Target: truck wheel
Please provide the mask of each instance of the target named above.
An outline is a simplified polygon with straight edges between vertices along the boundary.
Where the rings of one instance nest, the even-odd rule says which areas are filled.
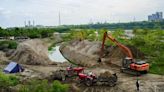
[[[67,75],[68,77],[72,77],[73,75],[73,71],[71,70],[69,71],[67,71]]]
[[[144,74],[147,74],[149,72],[146,70],[145,69]]]
[[[124,72],[123,69],[120,69],[120,72],[123,73]]]
[[[88,78],[85,82],[85,83],[87,86],[91,86],[92,84],[92,80]]]
[[[109,80],[109,85],[110,87],[114,87],[116,85],[114,81],[115,80],[111,80],[110,82]]]

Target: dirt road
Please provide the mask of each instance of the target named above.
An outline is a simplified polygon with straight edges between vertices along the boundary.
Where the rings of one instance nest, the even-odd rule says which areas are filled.
[[[91,71],[96,72],[101,71],[103,69],[107,69],[112,70],[117,73],[118,79],[117,85],[115,87],[99,86],[87,87],[81,84],[75,84],[82,90],[79,92],[137,92],[136,87],[136,82],[137,78],[139,80],[140,88],[140,92],[164,92],[164,76],[152,74],[146,74],[139,77],[138,77],[131,75],[123,73],[121,73],[119,68],[118,67],[102,66],[100,67],[89,69],[86,71]]]
[[[139,77],[138,77],[131,75],[123,73],[121,73],[119,68],[114,66],[106,65],[102,65],[98,66],[90,68],[85,68],[85,73],[92,71],[93,73],[97,73],[104,70],[110,70],[115,71],[118,77],[118,81],[116,86],[115,87],[101,86],[96,86],[88,87],[83,84],[79,83],[78,82],[76,77],[74,80],[74,81],[67,82],[70,84],[74,87],[80,90],[78,91],[81,92],[137,92],[136,90],[136,86],[135,84],[137,79],[139,80],[140,84],[140,92],[164,92],[164,76],[152,74],[146,74]],[[64,65],[61,64],[57,66],[26,66],[33,70],[43,73],[45,75],[49,74],[50,72],[55,71],[59,69],[66,69],[66,66],[67,68],[69,64],[66,64]]]

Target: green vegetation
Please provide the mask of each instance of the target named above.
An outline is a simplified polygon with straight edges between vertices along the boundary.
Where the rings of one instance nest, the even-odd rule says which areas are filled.
[[[118,30],[111,31],[112,36],[116,38],[117,40],[123,44],[128,45],[134,46],[139,49],[144,53],[147,58],[147,60],[150,64],[150,73],[160,74],[164,75],[164,61],[163,63],[164,59],[164,30],[158,29],[154,30],[146,29],[134,29],[133,33],[134,33],[135,36],[131,39],[125,39],[121,37],[124,36],[124,31],[121,29],[116,29]],[[109,30],[105,29],[95,30],[84,29],[80,29],[82,30],[74,30],[70,31],[70,35],[69,33],[65,38],[63,36],[63,39],[67,39],[65,41],[71,40],[75,40],[79,39],[80,40],[87,39],[93,41],[97,40],[102,41],[103,35],[104,32]],[[106,41],[106,45],[114,45],[113,42],[109,41]],[[99,35],[97,36],[96,37],[95,31],[97,31]]]
[[[164,29],[164,21],[156,22],[151,22],[143,21],[139,21],[141,22],[136,22],[122,23],[99,23],[93,24],[79,25],[71,25],[65,26],[65,27],[73,29],[100,29],[104,28],[109,29],[119,29],[117,28],[126,29],[146,29],[144,28],[153,29]]]
[[[53,48],[54,46],[55,48],[56,44],[55,42],[51,44],[48,48],[48,49],[50,52]]]
[[[27,83],[19,85],[21,86],[17,89],[20,89],[17,91],[22,92],[68,92],[69,88],[69,85],[67,84],[63,84],[56,80],[52,83],[48,83],[48,81],[46,80],[32,80]],[[0,91],[6,92],[10,91],[12,91],[8,88],[13,87],[17,85],[20,84],[19,79],[14,75],[2,74],[4,73],[0,72]]]
[[[0,72],[0,89],[8,89],[9,86],[14,86],[18,84],[19,83],[19,79],[17,77],[10,75],[2,74],[4,73]]]
[[[135,30],[134,32],[136,36],[131,40],[131,44],[135,46],[141,50],[141,51],[145,53],[148,58],[148,62],[149,61],[151,65],[150,70],[151,73],[161,74],[164,75],[164,66],[163,68],[164,64],[164,51],[163,53],[164,49],[164,30]]]
[[[67,28],[20,28],[16,27],[14,28],[10,28],[4,29],[0,28],[0,37],[6,37],[11,36],[20,37],[24,36],[22,37],[37,38],[44,38],[52,36],[54,32],[62,32],[69,31],[69,29]]]
[[[39,80],[35,80],[31,81],[29,84],[25,85],[22,85],[22,86],[19,92],[68,92],[69,88],[69,85],[65,84],[61,84],[60,82],[55,80],[52,84],[49,84],[47,80],[37,81]]]
[[[0,50],[9,49],[16,49],[18,44],[17,43],[16,41],[0,41]]]

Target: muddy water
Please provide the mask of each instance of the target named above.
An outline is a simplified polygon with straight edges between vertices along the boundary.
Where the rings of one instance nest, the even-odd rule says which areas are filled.
[[[57,47],[52,47],[54,48],[50,51],[49,52],[49,57],[51,61],[55,62],[59,62],[64,63],[62,62],[67,62],[67,61],[63,56],[59,50],[60,46],[55,46]]]

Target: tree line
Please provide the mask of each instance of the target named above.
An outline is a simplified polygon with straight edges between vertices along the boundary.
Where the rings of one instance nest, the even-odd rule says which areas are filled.
[[[51,35],[55,32],[63,32],[71,30],[68,28],[21,28],[17,27],[13,28],[8,28],[4,29],[0,27],[0,37],[4,37],[13,36],[18,37],[22,36],[20,37],[24,36],[22,37],[37,38],[43,38],[53,36]]]
[[[123,23],[100,23],[90,24],[76,25],[65,25],[65,27],[77,29],[77,28],[82,29],[100,29],[104,28],[109,29],[119,29],[117,28],[124,29],[164,29],[164,21],[154,22],[143,21],[139,22],[135,22]]]

